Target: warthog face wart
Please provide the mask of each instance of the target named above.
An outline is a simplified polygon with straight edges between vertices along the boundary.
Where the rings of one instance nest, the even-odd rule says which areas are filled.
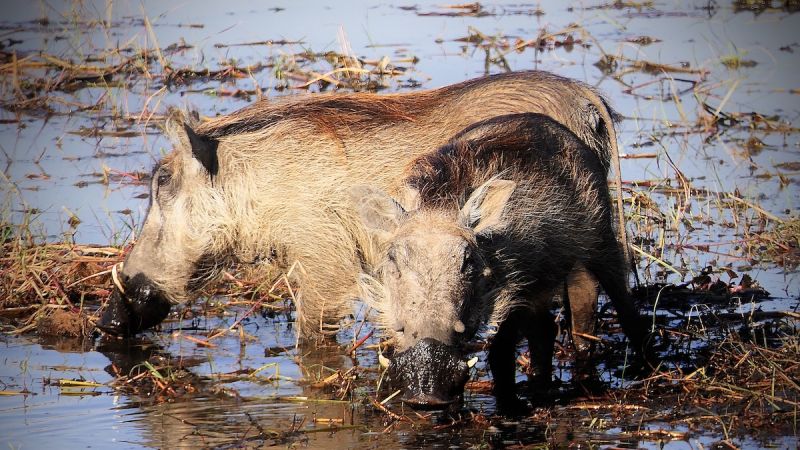
[[[455,217],[442,210],[419,210],[408,212],[396,201],[384,193],[365,186],[354,187],[352,194],[364,222],[386,245],[385,258],[378,268],[378,278],[383,287],[383,297],[379,303],[388,326],[394,331],[398,350],[391,367],[393,376],[406,390],[406,399],[409,403],[426,406],[440,406],[454,401],[463,390],[467,371],[461,352],[462,345],[475,334],[491,313],[488,302],[474,301],[490,294],[491,273],[480,250],[479,241],[489,238],[503,226],[502,212],[515,187],[515,183],[507,180],[492,179],[474,191]]]
[[[128,336],[160,323],[167,315],[172,304],[196,292],[216,277],[225,259],[210,256],[220,251],[214,248],[215,232],[221,230],[225,215],[224,198],[214,184],[214,178],[220,176],[216,152],[217,142],[197,135],[188,125],[173,122],[171,132],[176,141],[176,151],[156,165],[151,181],[149,210],[140,235],[134,248],[125,260],[120,279],[123,291],[116,286],[97,328],[111,334]]]
[[[388,292],[392,293],[390,306],[393,312],[391,326],[397,334],[398,348],[407,349],[422,338],[432,338],[449,345],[457,344],[466,327],[463,318],[469,317],[468,312],[464,310],[465,304],[459,300],[471,297],[477,286],[483,283],[482,263],[473,241],[466,230],[451,223],[430,222],[423,233],[415,233],[414,217],[404,224],[404,233],[392,240],[382,266],[383,282]],[[427,309],[435,305],[435,310]]]

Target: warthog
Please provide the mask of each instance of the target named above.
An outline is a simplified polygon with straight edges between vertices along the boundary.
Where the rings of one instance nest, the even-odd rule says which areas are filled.
[[[418,405],[437,406],[453,402],[462,391],[468,372],[462,356],[462,345],[488,323],[498,323],[487,357],[494,380],[494,391],[501,407],[519,407],[514,381],[516,345],[523,335],[527,339],[534,371],[530,386],[545,386],[551,382],[555,327],[550,311],[553,296],[567,280],[588,287],[581,279],[597,279],[614,305],[622,327],[636,349],[642,349],[647,332],[628,293],[626,260],[613,232],[606,173],[602,159],[567,128],[542,114],[516,114],[489,119],[471,126],[436,151],[414,160],[405,188],[416,198],[416,209],[409,210],[382,191],[367,185],[351,188],[352,199],[366,225],[376,235],[377,254],[381,254],[373,275],[366,274],[360,279],[365,300],[380,311],[383,324],[396,339],[398,353],[389,369],[406,387],[405,400]],[[583,297],[573,313],[586,317],[590,303]]]
[[[174,144],[174,150],[157,165],[153,173],[149,211],[136,244],[126,259],[120,278],[124,291],[115,289],[98,327],[111,334],[130,335],[163,321],[173,304],[193,297],[233,262],[262,262],[285,268],[293,266],[292,281],[300,288],[297,297],[297,327],[302,337],[334,333],[341,318],[351,311],[351,301],[357,294],[357,280],[369,239],[349,200],[348,189],[355,184],[369,183],[393,194],[397,192],[412,160],[441,146],[456,133],[475,122],[503,114],[530,112],[547,113],[573,132],[598,154],[604,169],[617,150],[612,111],[597,92],[585,84],[543,72],[531,71],[488,76],[433,90],[389,95],[357,93],[306,96],[259,102],[231,114],[196,124],[181,116],[169,120],[166,129]]]

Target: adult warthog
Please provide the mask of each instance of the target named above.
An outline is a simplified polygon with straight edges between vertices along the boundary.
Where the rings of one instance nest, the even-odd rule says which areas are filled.
[[[116,289],[98,326],[110,334],[129,335],[162,322],[173,304],[193,297],[232,262],[266,261],[286,267],[296,264],[292,279],[300,288],[296,304],[298,329],[302,337],[336,332],[338,321],[351,310],[350,302],[357,294],[357,278],[370,240],[349,200],[348,191],[352,185],[370,183],[394,195],[406,177],[410,161],[439,147],[457,132],[478,121],[509,113],[538,112],[551,116],[581,138],[598,156],[604,171],[617,150],[612,111],[597,92],[585,84],[543,72],[533,71],[488,76],[433,90],[389,95],[355,93],[291,97],[273,101],[261,101],[231,114],[196,124],[181,116],[167,122],[167,130],[175,149],[155,167],[151,184],[150,209],[135,246],[127,258],[120,276],[124,291]]]
[[[514,391],[515,349],[520,337],[527,337],[533,370],[531,387],[546,387],[551,381],[555,326],[550,310],[553,296],[572,275],[588,273],[599,282],[615,306],[620,323],[635,349],[644,350],[646,329],[627,291],[628,267],[613,230],[606,173],[603,160],[567,128],[541,114],[517,114],[490,119],[471,126],[435,152],[422,156],[411,164],[406,188],[417,200],[417,209],[409,210],[386,194],[370,186],[355,186],[351,191],[356,209],[376,237],[378,249],[370,253],[382,255],[373,275],[360,278],[365,300],[381,312],[382,323],[397,340],[397,352],[390,367],[395,379],[399,379],[406,389],[405,400],[418,405],[439,406],[455,401],[461,393],[468,374],[461,349],[487,322],[499,324],[487,356],[494,380],[494,391],[501,407],[520,407]],[[569,300],[581,323],[593,314],[591,297]]]

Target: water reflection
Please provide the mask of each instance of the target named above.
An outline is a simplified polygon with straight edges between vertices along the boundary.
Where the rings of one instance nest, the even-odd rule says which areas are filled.
[[[165,346],[147,339],[123,340],[103,338],[95,348],[111,361],[103,370],[123,381],[115,383],[117,392],[125,392],[114,409],[117,421],[135,426],[141,433],[141,445],[163,448],[196,448],[200,447],[282,445],[312,441],[318,446],[329,448],[348,447],[357,442],[364,429],[357,426],[364,423],[366,410],[349,401],[324,400],[327,396],[307,382],[290,384],[286,389],[264,389],[246,376],[253,368],[244,371],[228,366],[217,366],[218,373],[208,373],[201,368],[227,349],[212,352],[206,357],[172,354]],[[353,365],[342,353],[341,347],[332,347],[297,352],[296,358],[306,380],[315,380],[334,371],[344,372]],[[156,368],[164,378],[151,376]],[[284,361],[281,366],[288,372],[289,361]],[[241,396],[240,391],[250,392],[249,396]]]

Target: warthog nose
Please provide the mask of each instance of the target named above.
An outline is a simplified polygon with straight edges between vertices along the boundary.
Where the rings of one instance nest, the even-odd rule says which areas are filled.
[[[96,327],[109,334],[121,336],[130,336],[156,325],[165,319],[170,310],[171,305],[161,290],[141,272],[130,278],[118,273],[115,281],[116,287],[109,298],[106,309]]]
[[[403,352],[396,354],[389,368],[391,379],[399,384],[404,390],[403,401],[419,408],[441,408],[459,400],[469,376],[469,367],[462,357],[460,350],[431,338],[425,338]]]

